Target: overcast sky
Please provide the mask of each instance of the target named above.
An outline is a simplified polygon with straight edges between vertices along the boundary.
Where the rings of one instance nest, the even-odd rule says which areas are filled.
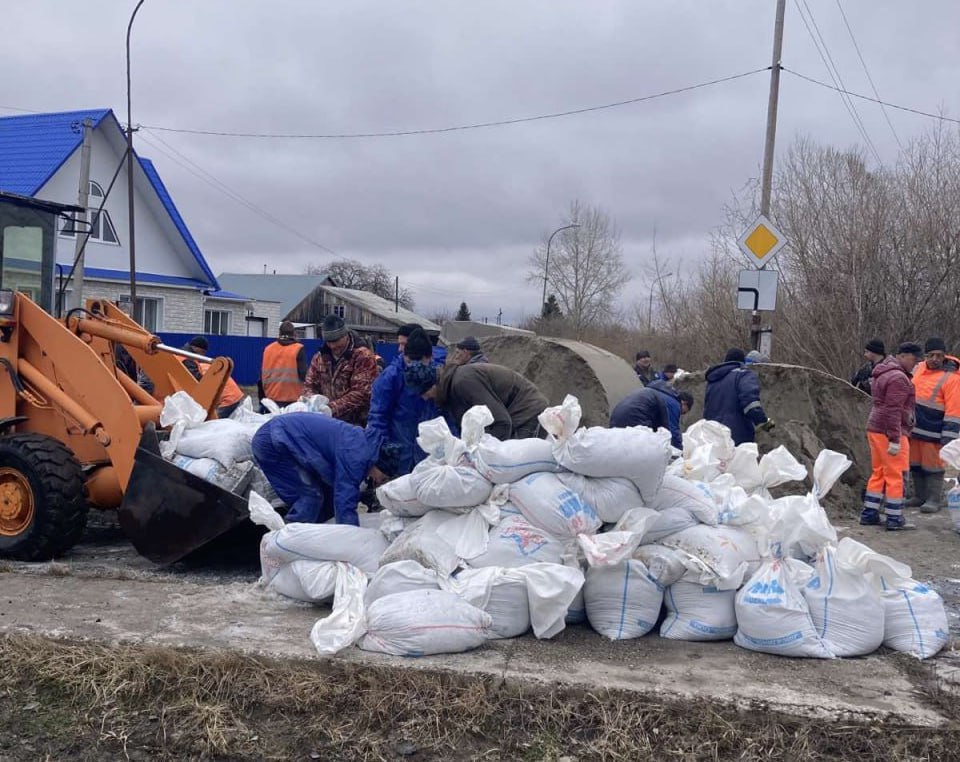
[[[610,110],[508,126],[427,135],[345,140],[238,138],[159,131],[156,127],[236,132],[331,134],[434,128],[558,112],[644,96],[769,66],[775,0],[580,0],[389,1],[225,0],[146,0],[137,17],[132,35],[133,122],[145,126],[136,136],[137,150],[155,163],[214,271],[295,272],[337,256],[385,264],[411,289],[423,314],[467,300],[475,318],[516,320],[539,309],[539,287],[525,283],[526,259],[543,235],[559,225],[572,198],[601,206],[617,221],[633,279],[623,293],[624,304],[646,299],[652,232],[660,253],[689,263],[702,254],[730,196],[760,173],[769,73]],[[0,114],[109,107],[125,122],[124,35],[134,0],[4,2],[4,40],[0,48]],[[843,8],[878,92],[887,101],[960,118],[960,4],[955,0],[842,0]],[[839,95],[784,73],[781,88],[778,153],[801,134],[842,148],[863,142]],[[872,93],[836,0],[799,0],[810,11],[848,90]],[[783,65],[819,80],[830,80],[794,0],[788,0]],[[896,161],[897,142],[878,105],[854,101],[883,162]],[[933,120],[888,109],[894,129],[904,143],[934,126]],[[279,227],[235,200],[205,173],[283,224]]]

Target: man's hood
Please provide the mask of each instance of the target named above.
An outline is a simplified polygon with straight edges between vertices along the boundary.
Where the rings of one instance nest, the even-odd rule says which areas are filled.
[[[872,378],[877,379],[888,373],[898,371],[902,373],[907,374],[906,370],[902,367],[895,357],[891,355],[875,365],[871,374]]]
[[[729,361],[713,366],[707,370],[705,378],[709,382],[716,382],[721,380],[733,371],[743,367],[743,363],[735,361]]]
[[[672,398],[679,401],[678,393],[668,381],[662,380],[658,380],[650,383],[647,387]]]

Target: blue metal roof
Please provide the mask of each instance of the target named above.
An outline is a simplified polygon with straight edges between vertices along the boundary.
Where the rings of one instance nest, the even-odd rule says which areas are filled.
[[[137,277],[137,282],[151,283],[189,287],[204,290],[208,288],[209,284],[202,280],[176,276],[138,272]],[[108,280],[114,280],[125,283],[129,283],[129,272],[124,270],[84,267],[84,277]],[[72,266],[62,266],[64,277],[72,272]]]
[[[204,293],[210,298],[227,300],[244,301],[252,301],[249,297],[230,291],[220,289],[218,290],[208,290]]]
[[[97,128],[107,115],[122,135],[122,128],[110,109],[88,110],[0,117],[0,190],[31,196],[37,193],[82,143],[82,121],[89,116]],[[138,273],[138,280],[162,282],[156,278],[168,278],[201,287],[219,289],[220,285],[202,254],[151,161],[138,156],[139,163],[151,185],[206,279],[200,280],[170,276],[151,276],[147,273]]]
[[[0,118],[0,188],[6,191],[32,196],[40,189],[80,145],[82,141],[82,121],[88,117],[92,119],[96,128],[108,113],[109,109],[88,110],[4,117]]]

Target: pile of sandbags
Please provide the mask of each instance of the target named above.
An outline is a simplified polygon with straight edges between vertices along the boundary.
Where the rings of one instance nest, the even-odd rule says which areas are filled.
[[[275,508],[283,505],[260,469],[253,461],[251,442],[256,431],[272,417],[293,412],[309,412],[330,415],[327,397],[320,395],[310,395],[282,409],[266,398],[263,402],[269,411],[266,415],[254,412],[249,397],[226,419],[206,420],[206,412],[185,390],[166,397],[160,418],[161,427],[169,427],[169,437],[160,443],[161,454],[180,468],[236,494],[248,496],[251,490],[265,497]]]
[[[379,528],[288,525],[259,503],[260,522],[274,527],[262,544],[263,586],[290,597],[317,602],[334,598],[333,614],[316,623],[311,636],[319,653],[331,653],[354,642],[365,649],[410,655],[464,651],[492,638],[516,637],[532,629],[537,638],[552,638],[568,624],[584,621],[610,639],[638,638],[656,629],[664,638],[702,641],[731,639],[744,648],[782,655],[828,658],[866,654],[883,645],[927,659],[948,642],[946,617],[941,597],[912,578],[910,568],[847,538],[840,542],[820,502],[851,463],[845,456],[825,449],[815,461],[810,492],[772,499],[770,489],[807,478],[806,469],[782,446],[760,458],[755,444],[734,446],[727,428],[702,420],[686,431],[681,458],[670,446],[669,433],[640,427],[623,429],[581,428],[578,400],[571,397],[540,415],[548,438],[500,442],[483,433],[493,418],[484,406],[466,413],[457,439],[441,418],[421,425],[418,443],[428,455],[410,474],[379,487]]]

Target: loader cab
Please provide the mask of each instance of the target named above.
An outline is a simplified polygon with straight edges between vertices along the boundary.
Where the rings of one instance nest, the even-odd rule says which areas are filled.
[[[85,210],[77,206],[61,204],[0,191],[0,291],[19,291],[27,295],[45,311],[55,315],[58,306],[56,251],[57,231],[60,219]]]

